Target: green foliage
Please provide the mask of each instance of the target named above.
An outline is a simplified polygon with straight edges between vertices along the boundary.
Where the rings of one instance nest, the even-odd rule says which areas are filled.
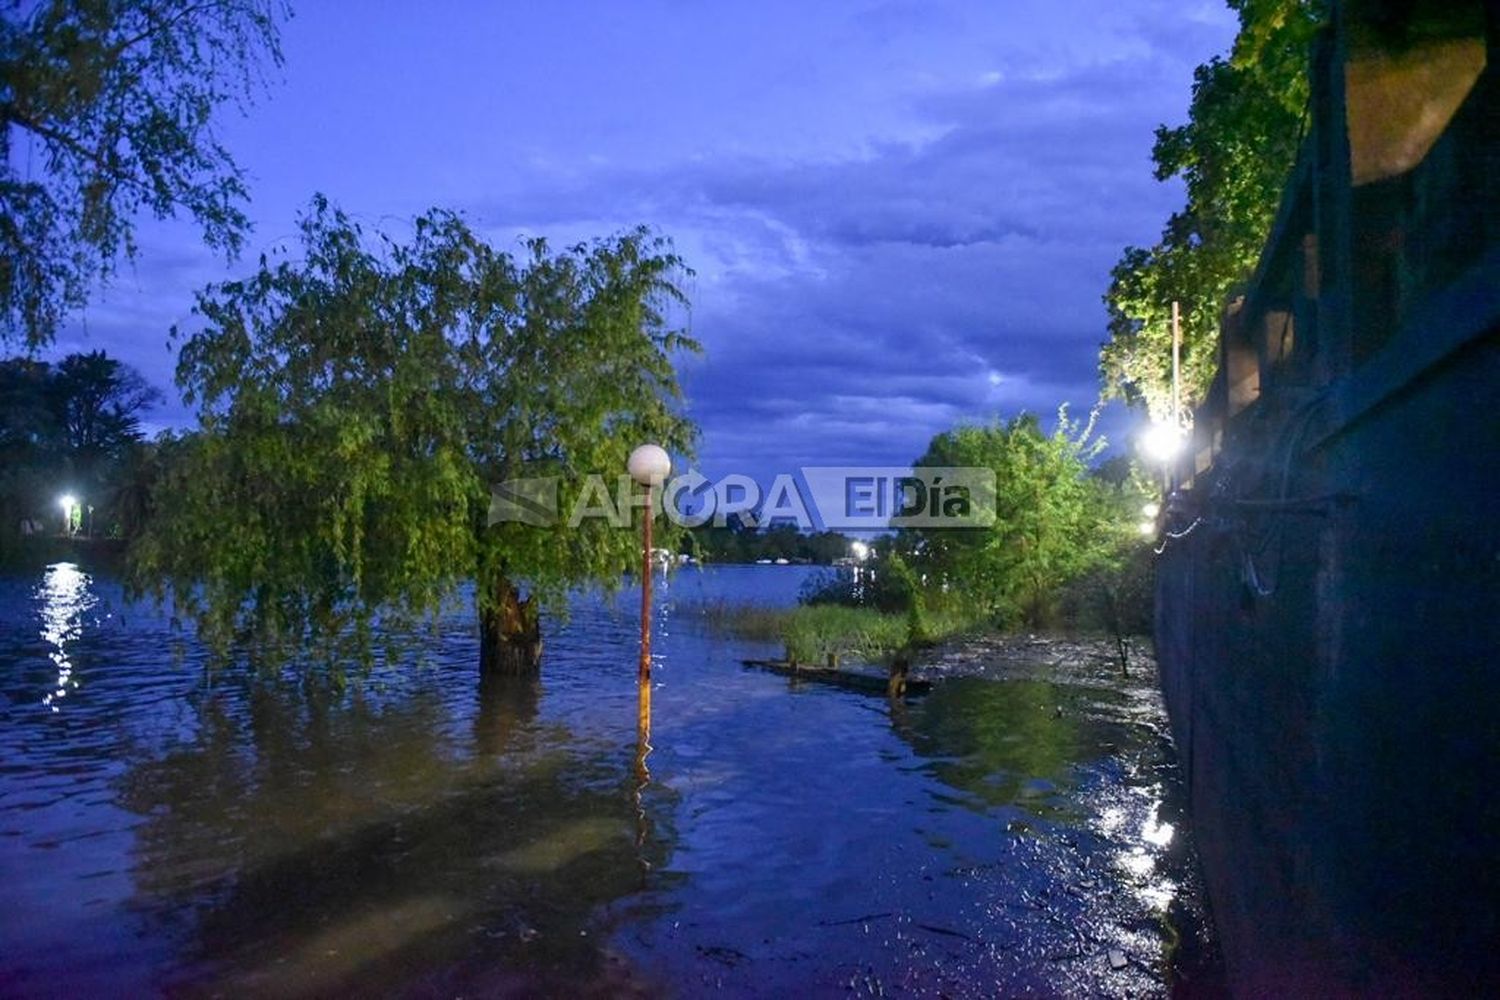
[[[239,637],[270,656],[351,637],[359,650],[376,618],[404,620],[434,612],[464,581],[474,580],[480,614],[493,609],[514,583],[556,608],[569,588],[585,581],[614,582],[640,558],[636,534],[597,520],[541,526],[485,523],[491,486],[524,477],[559,477],[561,511],[570,511],[588,474],[618,474],[631,447],[649,439],[681,454],[691,447],[695,430],[680,414],[673,355],[698,346],[670,323],[668,311],[684,304],[674,278],[687,271],[665,241],[642,230],[553,253],[544,240],[529,241],[520,260],[493,248],[456,215],[435,210],[416,220],[409,242],[367,233],[320,198],[301,222],[302,260],[267,262],[246,279],[210,286],[197,297],[198,330],[173,335],[182,343],[177,382],[197,411],[202,431],[179,443],[152,495],[153,517],[131,554],[137,586],[177,600],[220,653]]]
[[[801,664],[822,665],[829,655],[872,663],[885,662],[912,649],[910,614],[884,612],[868,607],[827,604],[779,608],[717,601],[678,607],[680,612],[703,622],[711,631],[744,639],[782,642],[789,656]],[[935,642],[972,629],[978,625],[970,609],[949,606],[923,612],[924,642]]]
[[[1138,526],[1144,518],[1143,507],[1155,499],[1159,491],[1128,459],[1121,457],[1103,463],[1090,474],[1107,513],[1101,525],[1101,558],[1089,569],[1065,583],[1059,598],[1063,619],[1077,632],[1102,632],[1115,638],[1123,666],[1128,658],[1129,638],[1149,634],[1153,631],[1154,587],[1154,558],[1151,541],[1141,536]]]
[[[281,63],[277,21],[285,12],[279,0],[219,0],[210,4],[175,0],[45,0],[32,4],[8,3],[0,17],[0,227],[0,342],[19,339],[29,347],[49,343],[65,314],[83,305],[92,282],[109,276],[119,259],[135,255],[134,218],[143,209],[162,219],[183,211],[196,221],[208,246],[232,253],[240,248],[249,224],[241,206],[247,197],[243,176],[212,130],[213,112],[228,100],[248,100],[260,62]]]
[[[800,606],[790,611],[782,635],[788,659],[798,663],[821,664],[830,655],[877,661],[903,647],[906,641],[907,626],[903,616],[882,613],[868,608],[855,608],[832,605]]]
[[[935,436],[916,466],[978,466],[994,470],[997,484],[995,524],[986,528],[927,528],[902,531],[899,545],[930,574],[929,589],[949,587],[1001,622],[1040,625],[1049,621],[1058,586],[1104,559],[1109,547],[1106,526],[1112,520],[1099,485],[1088,476],[1088,463],[1104,445],[1092,440],[1092,424],[1079,426],[1062,409],[1054,432],[1046,435],[1035,417],[1026,413],[1005,423],[961,427]]]
[[[713,634],[757,641],[775,641],[782,638],[792,609],[755,603],[735,602],[720,598],[706,601],[697,600],[676,602],[673,607],[676,613],[701,623]]]
[[[1182,304],[1182,396],[1186,406],[1202,402],[1215,370],[1218,321],[1232,288],[1250,276],[1269,231],[1304,129],[1309,89],[1307,74],[1310,39],[1325,16],[1321,0],[1229,0],[1240,17],[1240,31],[1229,59],[1217,57],[1196,69],[1188,123],[1177,127],[1158,127],[1153,155],[1157,179],[1181,178],[1186,188],[1186,205],[1168,219],[1158,243],[1151,248],[1127,247],[1113,270],[1107,295],[1110,339],[1100,354],[1105,393],[1147,407],[1154,417],[1164,418],[1170,411],[1172,339],[1170,320],[1172,301]]]

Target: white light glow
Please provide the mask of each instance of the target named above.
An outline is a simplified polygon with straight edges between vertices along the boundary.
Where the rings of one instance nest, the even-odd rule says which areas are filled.
[[[851,555],[857,562],[863,562],[868,558],[870,551],[869,545],[861,541],[853,541],[850,546]]]
[[[1160,505],[1153,501],[1145,504],[1142,509],[1142,514],[1144,518],[1150,519],[1154,519],[1160,514]]]
[[[60,701],[80,685],[74,674],[74,668],[67,654],[67,647],[81,637],[88,614],[97,602],[91,587],[91,579],[72,563],[58,563],[49,567],[37,595],[41,599],[42,619],[41,639],[53,648],[47,653],[57,669],[56,682],[41,701],[54,712],[60,712]]]
[[[1171,461],[1181,450],[1183,443],[1183,435],[1180,428],[1165,422],[1155,422],[1142,437],[1141,444],[1147,455],[1154,460],[1164,463]]]

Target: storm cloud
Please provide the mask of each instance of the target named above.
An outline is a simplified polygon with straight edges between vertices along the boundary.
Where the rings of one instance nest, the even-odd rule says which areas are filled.
[[[671,237],[692,267],[690,326],[707,351],[682,363],[690,410],[704,430],[699,465],[712,475],[741,470],[761,476],[800,465],[909,462],[932,434],[956,422],[1091,406],[1097,394],[1096,351],[1104,335],[1103,293],[1109,267],[1125,244],[1151,242],[1180,193],[1150,177],[1152,128],[1183,116],[1194,66],[1228,45],[1233,19],[1216,4],[1013,3],[882,3],[703,5],[661,0],[621,13],[612,4],[550,5],[547,10],[435,5],[423,14],[376,11],[353,27],[326,10],[308,11],[287,25],[288,75],[246,119],[225,124],[225,139],[251,173],[258,226],[252,249],[280,246],[312,191],[323,190],[363,221],[397,230],[430,204],[458,208],[501,244],[535,233],[564,242],[645,222]],[[164,384],[171,378],[166,329],[188,320],[193,288],[243,270],[200,251],[184,226],[148,226],[140,261],[65,334],[58,348],[105,347]],[[190,419],[172,404],[156,416],[165,425]]]

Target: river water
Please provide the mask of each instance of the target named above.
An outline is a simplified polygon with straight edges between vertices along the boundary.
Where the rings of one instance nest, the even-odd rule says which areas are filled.
[[[701,995],[1165,995],[1171,988],[1167,945],[1179,934],[1186,876],[1184,833],[1171,808],[1175,772],[1156,700],[1131,691],[955,677],[904,703],[777,677],[741,665],[775,649],[705,633],[688,607],[704,600],[792,603],[808,571],[789,566],[682,570],[659,588],[649,742],[638,731],[637,596],[579,596],[566,623],[550,623],[540,684],[478,684],[476,638],[457,608],[401,669],[381,668],[340,694],[306,690],[287,680],[205,675],[201,654],[161,611],[124,602],[117,584],[65,562],[0,583],[0,995]]]

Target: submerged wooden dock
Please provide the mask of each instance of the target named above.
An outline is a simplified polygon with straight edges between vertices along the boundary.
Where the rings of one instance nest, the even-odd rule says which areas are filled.
[[[795,679],[831,685],[862,693],[885,696],[890,694],[891,680],[889,676],[868,672],[805,664],[795,664],[784,660],[746,659],[741,661],[744,667],[768,671]],[[904,695],[923,694],[931,691],[931,681],[906,677],[904,681]]]

